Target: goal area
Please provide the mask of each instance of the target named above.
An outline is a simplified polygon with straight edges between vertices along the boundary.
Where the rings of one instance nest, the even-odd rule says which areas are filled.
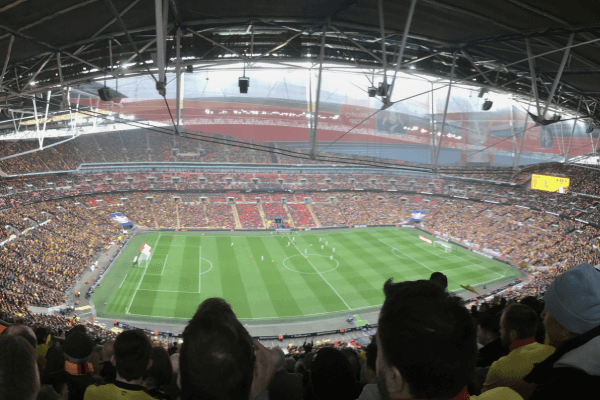
[[[453,251],[453,246],[450,244],[446,242],[442,241],[434,241],[433,246],[435,248],[439,248],[448,253]]]

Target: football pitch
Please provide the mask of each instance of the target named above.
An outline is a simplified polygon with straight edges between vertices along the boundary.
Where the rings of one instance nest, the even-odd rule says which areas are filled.
[[[132,238],[92,296],[97,316],[125,320],[187,322],[205,298],[220,297],[229,302],[239,319],[261,323],[272,323],[279,319],[322,318],[370,309],[374,310],[383,303],[383,283],[391,277],[396,282],[429,278],[432,272],[439,271],[447,275],[451,291],[464,291],[459,285],[477,286],[510,280],[520,276],[518,271],[507,265],[453,245],[453,251],[448,253],[441,248],[431,246],[418,238],[419,234],[436,239],[417,230],[405,228],[366,228],[354,229],[276,233],[264,232],[156,232],[140,234]],[[133,265],[134,258],[139,255],[144,242],[153,247],[150,258]]]

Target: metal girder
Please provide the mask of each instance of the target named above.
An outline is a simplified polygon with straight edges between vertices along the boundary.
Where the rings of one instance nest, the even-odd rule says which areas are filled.
[[[158,40],[155,38],[153,39],[152,39],[141,48],[139,49],[139,53],[143,53],[146,50]],[[124,68],[124,65],[130,63],[135,58],[139,55],[137,53],[131,56],[126,60],[122,63],[121,68]]]
[[[357,42],[347,34],[339,29],[333,24],[329,24],[330,27],[342,35],[351,42],[357,47],[366,53],[370,55],[378,61],[382,63],[383,63],[383,60],[378,56],[371,51],[367,49],[359,43]]]
[[[0,9],[0,13],[5,11],[18,5],[22,3],[28,1],[26,0],[16,0],[16,1],[1,8]]]
[[[71,11],[88,5],[99,0],[87,0],[82,2],[81,2],[67,8],[57,11],[50,15],[48,15],[18,29],[20,31],[26,30],[38,25],[44,22],[52,19],[60,15],[67,13]],[[9,35],[1,35],[0,40],[2,40]]]
[[[3,83],[4,78],[8,65],[15,36],[14,35],[10,38],[9,42],[6,56],[4,64],[2,71],[0,75],[0,91],[2,91],[3,87],[2,85]]]
[[[379,25],[380,29],[380,35],[383,65],[383,85],[384,89],[387,89],[387,54],[386,49],[385,28],[384,19],[383,4],[383,0],[378,0]]]
[[[195,35],[201,38],[210,42],[214,45],[219,47],[227,51],[236,55],[247,62],[251,60],[247,57],[239,53],[234,50],[227,47],[197,32],[190,28],[185,29],[194,35]]]
[[[48,117],[50,103],[51,95],[51,91],[48,91],[48,94],[46,104],[46,108],[44,116],[43,131],[46,131],[46,125]]]
[[[512,154],[513,168],[515,169],[517,168],[516,159],[516,140],[514,132],[514,116],[513,105],[511,104],[510,103],[509,108],[510,127],[511,135],[511,146]]]
[[[166,96],[166,84],[165,79],[166,75],[165,71],[166,41],[166,33],[164,29],[163,10],[165,4],[169,4],[162,0],[155,0],[155,13],[157,46],[156,47],[156,55],[158,71],[158,76],[157,89],[161,96]]]
[[[439,155],[440,150],[443,137],[447,114],[450,98],[451,93],[453,78],[454,80],[456,61],[457,56],[455,52],[453,59],[453,64],[452,62],[450,81],[448,87],[447,95],[445,104],[443,118],[441,127],[440,134],[436,147],[434,156],[433,169],[434,173],[437,172],[437,167]],[[437,135],[436,131],[431,133],[434,135]]]
[[[559,82],[561,77],[568,58],[575,34],[571,34],[560,65],[548,97],[542,115],[543,116],[545,115],[553,98],[554,94]]]
[[[46,58],[46,59],[40,66],[37,70],[27,82],[23,87],[24,88],[28,88],[26,87],[30,86],[33,81],[37,76],[43,69],[45,67],[52,57],[52,55]]]
[[[176,122],[176,134],[178,134],[180,129],[181,121],[181,102],[182,96],[181,89],[182,91],[181,82],[181,42],[181,29],[178,28],[176,34]]]
[[[61,102],[60,109],[64,110],[65,109],[67,108],[67,104],[66,100],[64,84],[62,70],[61,58],[60,52],[56,54],[57,62],[57,66],[61,91]]]
[[[316,99],[315,110],[313,114],[312,123],[312,132],[309,139],[309,143],[310,151],[309,155],[311,160],[314,160],[316,157],[317,131],[320,96],[322,77],[322,69],[324,57],[324,52],[326,37],[327,25],[323,26],[322,34],[320,50],[320,61],[318,77],[317,86]]]
[[[540,108],[537,81],[536,73],[535,68],[535,60],[531,52],[531,48],[530,44],[529,39],[526,39],[526,47],[528,58],[530,73],[531,80],[533,93],[536,104],[537,113],[542,119],[544,116],[539,114],[541,110]]]
[[[288,45],[292,40],[301,35],[313,29],[315,27],[311,27],[300,31],[284,42],[278,45],[257,57],[251,60],[256,61],[264,57],[265,57],[271,53],[280,49]],[[252,29],[252,35],[254,35],[254,29]]]
[[[529,112],[530,105],[529,104],[527,111],[528,111],[525,120],[524,127],[519,148],[517,155],[514,169],[517,170],[518,168],[523,147],[527,132],[527,123],[530,117]]]
[[[137,47],[137,46],[120,15],[113,4],[112,0],[105,0],[105,2],[118,22],[125,35],[137,56],[140,58],[140,63],[145,67],[145,61],[142,56]],[[155,81],[157,80],[148,68],[148,71]],[[119,78],[118,77],[115,73],[115,78]]]
[[[404,52],[406,44],[410,30],[411,23],[412,21],[417,0],[411,0],[411,3],[404,30],[398,56],[394,70],[394,75],[391,84],[390,88],[383,100],[384,100],[384,107],[386,108],[390,106],[391,99],[393,91],[395,84],[396,77],[400,67],[403,61]]]
[[[37,45],[40,45],[44,47],[54,53],[61,51],[59,49],[51,45],[27,35],[17,31],[5,25],[0,24],[0,29],[4,29],[15,36],[20,37],[29,41]],[[63,52],[64,54],[101,71],[106,71],[102,68],[88,61],[84,60],[73,54],[68,52]]]
[[[496,86],[481,70],[476,64],[472,57],[463,49],[461,52],[467,59],[472,65],[479,74],[487,81],[490,86]]]

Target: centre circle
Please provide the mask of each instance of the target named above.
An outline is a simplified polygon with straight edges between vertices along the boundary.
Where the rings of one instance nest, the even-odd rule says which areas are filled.
[[[336,265],[328,270],[322,271],[318,270],[318,272],[314,270],[319,268],[318,266],[310,264],[310,258],[315,257],[324,257],[328,259],[329,256],[319,254],[315,254],[309,253],[311,254],[299,254],[288,257],[283,261],[283,266],[287,269],[293,272],[301,273],[306,274],[320,274],[333,271],[339,267],[339,262],[335,258],[331,261],[335,261]],[[306,261],[306,256],[309,256],[308,260],[310,268],[306,271],[300,271],[294,268],[289,261],[287,265],[285,262],[295,257],[303,257]]]

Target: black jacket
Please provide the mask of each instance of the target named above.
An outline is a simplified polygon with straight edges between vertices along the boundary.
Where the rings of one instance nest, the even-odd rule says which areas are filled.
[[[548,358],[535,366],[531,373],[524,378],[526,382],[538,384],[529,400],[555,400],[598,398],[598,389],[600,385],[600,326],[565,342]]]

